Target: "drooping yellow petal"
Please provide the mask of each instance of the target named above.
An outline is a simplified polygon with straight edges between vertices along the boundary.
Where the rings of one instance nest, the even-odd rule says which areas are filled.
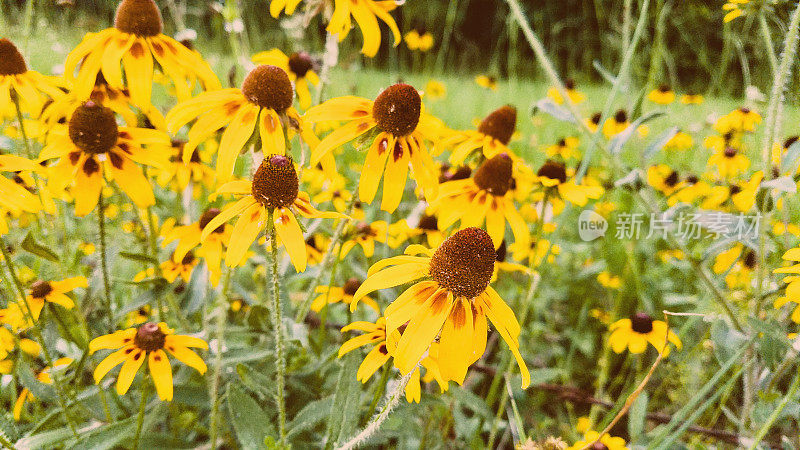
[[[119,373],[116,388],[118,394],[123,395],[128,391],[139,369],[142,365],[146,357],[146,352],[135,348],[126,359]]]
[[[163,350],[157,350],[149,353],[148,358],[148,367],[157,391],[159,398],[164,401],[171,401],[173,398],[173,382],[171,366],[166,354]]]
[[[395,366],[399,369],[402,374],[407,374],[415,367],[440,331],[451,309],[453,302],[452,294],[444,289],[440,289],[427,300],[425,304],[410,321],[398,343],[396,348],[393,352]]]
[[[296,218],[290,210],[285,208],[274,210],[274,223],[278,238],[284,246],[297,272],[304,272],[307,266],[307,256],[305,242],[302,231]]]
[[[115,367],[117,366],[127,359],[131,349],[134,347],[128,346],[109,355],[98,364],[94,372],[94,378],[96,383],[99,383],[106,374]]]

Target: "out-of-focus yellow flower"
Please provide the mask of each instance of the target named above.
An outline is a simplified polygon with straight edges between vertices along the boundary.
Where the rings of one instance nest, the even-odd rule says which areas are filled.
[[[487,75],[478,75],[475,79],[476,84],[484,88],[489,89],[495,91],[498,89],[498,86],[496,77]]]
[[[675,100],[675,94],[673,90],[667,85],[664,84],[653,90],[647,96],[648,100],[654,103],[662,105],[667,105],[673,103]]]
[[[580,104],[586,100],[586,95],[576,89],[575,80],[569,79],[564,81],[564,86],[571,103],[576,104]],[[547,94],[556,104],[563,104],[564,98],[556,87],[549,87]]]
[[[680,150],[685,150],[691,148],[693,144],[693,139],[691,135],[682,131],[678,131],[665,145],[665,149]]]
[[[427,52],[434,46],[434,39],[431,33],[423,30],[421,31],[414,29],[405,34],[404,40],[408,48],[413,51]]]
[[[598,274],[597,279],[600,284],[605,287],[609,289],[619,289],[621,286],[621,280],[619,276],[613,275],[607,271],[603,271]]]
[[[425,87],[424,96],[425,99],[436,100],[444,98],[447,94],[447,90],[446,86],[443,82],[433,79],[428,81]]]
[[[577,150],[580,144],[580,140],[576,137],[568,137],[560,139],[556,144],[551,145],[546,148],[546,153],[549,159],[557,155],[566,160],[574,157],[579,159],[580,154]]]
[[[744,10],[739,6],[748,4],[750,0],[731,0],[722,6],[722,10],[727,11],[723,19],[724,23],[730,22],[743,15],[744,15]]]
[[[683,94],[680,99],[680,102],[685,105],[696,105],[704,103],[704,98],[702,94],[689,93]]]

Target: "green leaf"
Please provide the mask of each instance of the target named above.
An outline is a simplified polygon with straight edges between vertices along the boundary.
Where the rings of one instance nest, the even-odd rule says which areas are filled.
[[[602,66],[601,62],[597,60],[593,60],[593,66],[601,76],[603,78],[612,85],[616,83],[617,79],[615,75],[614,75]]]
[[[267,436],[274,436],[275,432],[272,423],[272,418],[259,406],[257,402],[235,383],[229,383],[227,390],[227,403],[230,420],[240,444],[244,448],[263,448]]]
[[[50,261],[53,262],[58,262],[59,259],[56,253],[51,250],[47,247],[40,244],[34,239],[30,230],[20,245],[22,249],[30,253]]]
[[[26,388],[38,399],[48,401],[55,401],[55,393],[54,388],[50,385],[44,384],[38,381],[35,376],[29,365],[25,363],[17,364],[17,374],[22,385]]]
[[[275,390],[272,388],[274,384],[274,371],[271,370],[267,373],[259,372],[244,364],[239,363],[236,367],[236,370],[245,388],[265,398],[272,398],[275,394]]]
[[[336,389],[329,411],[326,430],[326,441],[337,440],[339,436],[345,434],[345,428],[352,424],[353,419],[358,420],[360,416],[357,411],[347,411],[348,398],[352,396],[360,398],[360,384],[356,378],[355,374],[359,365],[359,359],[355,352],[351,352],[344,356],[339,362],[340,368],[337,380]],[[345,417],[345,412],[351,412],[354,418]],[[351,432],[347,429],[347,433]]]
[[[654,111],[640,117],[633,122],[624,130],[612,138],[609,147],[610,154],[619,154],[624,146],[631,138],[638,127],[643,124],[663,115],[664,115],[664,112]]]
[[[486,419],[490,419],[493,417],[493,413],[489,408],[484,400],[473,393],[458,386],[449,390],[451,396],[455,398],[461,405],[461,406]]]
[[[71,446],[69,450],[109,450],[115,448],[121,447],[123,441],[133,438],[135,434],[138,416],[134,415],[121,421],[105,425],[87,432],[81,432],[80,441]],[[157,407],[152,409],[144,416],[143,427],[143,431],[149,429],[153,423],[163,415],[164,409],[160,404]]]
[[[800,141],[796,141],[791,145],[783,155],[781,159],[781,173],[795,174],[800,166]]]
[[[679,127],[675,126],[670,128],[657,137],[654,141],[649,144],[643,153],[642,160],[645,164],[652,160],[655,155],[663,149],[666,145],[679,131]]]
[[[647,409],[649,398],[647,392],[642,392],[634,401],[629,411],[628,424],[628,431],[630,436],[630,440],[633,441],[642,434],[645,428]]]
[[[143,254],[128,252],[119,252],[119,256],[126,259],[134,261],[152,265],[159,264],[159,261],[155,258],[151,256]]]
[[[333,395],[321,399],[310,402],[299,411],[291,422],[287,425],[288,431],[287,436],[291,436],[307,430],[313,427],[325,419],[333,404]]]
[[[530,115],[535,116],[540,111],[541,111],[553,117],[558,120],[575,124],[575,119],[569,111],[555,103],[550,97],[544,98],[535,103],[531,108]]]

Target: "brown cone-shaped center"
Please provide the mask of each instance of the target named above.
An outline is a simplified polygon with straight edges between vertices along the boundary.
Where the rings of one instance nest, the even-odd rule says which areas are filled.
[[[147,322],[138,327],[134,340],[134,345],[138,348],[150,352],[162,349],[164,348],[166,336],[160,328],[158,324],[151,322]]]
[[[596,112],[598,113],[594,113],[591,117],[590,120],[594,125],[598,125],[599,124],[602,117],[602,115],[600,112]]]
[[[757,263],[757,258],[756,254],[753,250],[749,249],[744,254],[743,262],[745,266],[749,269],[752,269],[756,267]]]
[[[496,110],[487,116],[481,123],[478,128],[479,132],[495,139],[504,145],[508,145],[512,137],[516,127],[517,117],[517,111],[515,107],[508,105]]]
[[[383,131],[398,137],[408,135],[415,130],[419,122],[422,105],[420,96],[415,88],[407,84],[399,83],[386,88],[376,99],[373,106],[373,116],[379,128]]]
[[[738,152],[736,148],[732,147],[726,147],[724,151],[724,156],[728,158],[732,158],[737,155]]]
[[[289,206],[296,200],[299,190],[299,180],[291,158],[283,155],[270,155],[265,158],[253,177],[252,184],[252,193],[255,199],[268,209],[282,208]]]
[[[192,264],[195,260],[196,259],[194,254],[190,251],[183,258],[181,262],[182,265],[188,265]]]
[[[313,66],[313,62],[309,54],[305,52],[296,52],[289,57],[288,64],[290,71],[295,74],[298,78],[302,78],[311,70]]]
[[[740,186],[736,185],[730,185],[729,188],[729,192],[731,196],[735,195],[741,192],[742,192],[742,188]]]
[[[496,250],[496,261],[499,262],[504,262],[507,255],[507,247],[506,242],[504,239],[501,243],[500,247]]]
[[[459,231],[443,242],[431,258],[429,270],[430,276],[442,287],[447,289],[457,296],[471,299],[484,292],[489,284],[494,268],[496,254],[492,240],[486,231],[474,227],[470,227]]]
[[[670,85],[662,84],[658,87],[658,91],[662,93],[666,93],[670,91],[671,91]]]
[[[668,186],[673,187],[678,183],[679,179],[679,175],[677,171],[673,171],[665,178],[664,183]]]
[[[588,448],[591,450],[609,450],[609,448],[604,444],[600,442],[596,442],[591,446]]]
[[[41,280],[37,280],[31,285],[30,289],[30,293],[32,297],[40,299],[44,298],[53,291],[53,289],[50,283],[46,281]]]
[[[69,121],[69,137],[78,148],[87,153],[94,154],[104,153],[111,149],[118,142],[118,128],[115,116],[112,110],[92,101],[88,101],[76,109]]]
[[[630,317],[631,322],[633,331],[640,334],[645,334],[650,333],[653,329],[653,319],[648,315],[644,313],[637,313]]]
[[[361,285],[362,283],[358,278],[352,277],[354,278],[349,278],[346,282],[343,287],[343,291],[345,295],[349,296],[353,296]]]
[[[427,214],[420,217],[417,227],[422,230],[430,231],[434,231],[438,230],[438,220],[436,216],[432,215],[427,215]]]
[[[783,148],[788,149],[789,147],[800,139],[800,136],[791,136],[784,141]]]
[[[153,0],[123,0],[117,8],[115,19],[115,27],[120,31],[138,36],[147,37],[156,36],[162,33],[163,25],[161,14],[159,8]]]
[[[221,211],[221,210],[217,208],[209,208],[202,214],[199,220],[199,227],[202,231]],[[215,229],[212,233],[221,233],[224,229],[224,225],[221,225]]]
[[[252,70],[246,77],[243,82],[241,90],[244,96],[252,103],[264,108],[270,109],[281,112],[292,106],[294,93],[291,82],[286,72],[282,69],[278,67],[270,65],[261,65]]]
[[[7,39],[0,39],[0,76],[21,74],[27,72],[27,67],[24,59],[14,44]]]
[[[551,179],[558,180],[560,184],[565,182],[567,178],[566,168],[564,164],[556,161],[549,160],[538,170],[537,175],[540,177],[545,177]]]
[[[623,123],[627,122],[627,114],[625,110],[619,109],[616,113],[614,117],[615,121],[618,123]]]
[[[473,179],[477,187],[488,192],[493,195],[498,196],[504,196],[511,186],[513,162],[507,153],[501,153],[490,159],[483,162],[474,174]]]
[[[692,185],[693,185],[699,182],[699,177],[695,175],[690,175],[686,177],[686,182]]]

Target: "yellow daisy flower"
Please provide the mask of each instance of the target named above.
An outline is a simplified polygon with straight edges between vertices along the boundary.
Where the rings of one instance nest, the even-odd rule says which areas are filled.
[[[320,312],[326,304],[343,303],[350,305],[353,300],[353,296],[363,282],[357,278],[351,277],[341,287],[337,286],[318,286],[314,292],[321,294],[312,301],[311,309],[316,312]],[[374,299],[367,296],[361,298],[369,307],[379,313],[380,309]]]
[[[208,349],[208,344],[200,338],[176,334],[164,323],[147,322],[136,328],[130,328],[95,338],[89,344],[89,352],[93,354],[97,351],[106,349],[115,350],[99,363],[94,372],[94,381],[98,384],[107,373],[118,365],[122,364],[117,380],[116,390],[119,395],[124,395],[130,387],[138,371],[147,358],[148,368],[160,400],[169,401],[173,400],[173,384],[172,369],[166,351],[179,361],[197,370],[202,376],[208,368],[203,360],[190,348]]]
[[[432,205],[438,212],[438,226],[445,230],[459,220],[461,228],[485,226],[488,233],[491,237],[495,249],[499,248],[504,238],[506,229],[505,224],[509,224],[516,242],[523,246],[527,246],[529,241],[529,228],[516,207],[511,189],[513,162],[508,154],[502,153],[486,161],[476,170],[471,178],[446,182],[440,186],[440,196]]]
[[[408,48],[413,51],[427,52],[434,46],[434,39],[431,33],[424,30],[413,29],[404,35],[404,40]]]
[[[705,181],[700,179],[695,175],[690,174],[684,178],[684,180],[679,183],[667,200],[668,206],[673,206],[680,202],[688,204],[692,204],[699,199],[708,196],[712,191],[712,186]]]
[[[13,180],[4,176],[0,176],[0,191],[4,192],[0,197],[0,208],[5,209],[15,216],[19,216],[22,212],[35,213],[42,209],[42,204],[39,197],[30,191],[24,186],[20,185]],[[0,171],[5,172],[16,172],[24,170],[38,171],[41,168],[35,162],[19,156],[13,155],[0,155]],[[0,234],[4,234],[8,232],[8,227],[5,220],[5,213],[0,216]]]
[[[210,222],[222,212],[216,208],[208,208],[201,216],[198,221],[188,225],[175,227],[164,233],[164,238],[162,242],[162,247],[166,247],[175,241],[179,241],[172,256],[176,260],[181,260],[199,245],[200,248],[196,255],[205,259],[210,275],[211,286],[217,286],[221,276],[221,266],[223,251],[226,243],[230,240],[232,228],[229,224],[222,224],[210,232],[205,239],[201,239],[203,231]]]
[[[75,201],[75,214],[83,217],[93,210],[98,202],[105,180],[113,180],[131,199],[140,209],[156,204],[150,183],[137,163],[158,167],[164,167],[166,156],[164,149],[169,146],[169,138],[165,133],[149,129],[118,126],[113,111],[89,100],[73,112],[68,125],[51,131],[51,139],[40,155],[40,160],[60,159],[49,167],[48,184],[53,192],[63,192],[66,187],[74,182],[74,186],[71,191]]]
[[[756,254],[752,249],[746,248],[741,244],[737,244],[731,248],[718,254],[715,259],[712,269],[716,274],[720,274],[726,273],[725,279],[727,286],[731,289],[747,287],[750,284],[751,276],[756,267],[758,262],[758,258]]]
[[[690,92],[681,96],[680,102],[685,105],[695,105],[702,104],[704,100],[703,95],[695,93]]]
[[[614,437],[606,433],[601,436],[598,432],[591,430],[587,430],[584,435],[583,439],[571,446],[566,450],[580,450],[586,448],[586,446],[596,441],[596,445],[588,447],[589,449],[616,450],[625,450],[627,449],[625,440],[620,437]]]
[[[75,305],[73,300],[65,294],[77,288],[84,288],[88,287],[88,282],[86,278],[82,276],[69,278],[59,281],[51,281],[37,280],[31,285],[27,295],[27,303],[31,309],[31,313],[34,319],[37,321],[46,302],[57,304],[67,309],[72,309]]]
[[[162,33],[163,25],[160,11],[153,0],[123,0],[116,10],[114,27],[86,35],[81,43],[67,56],[64,73],[66,78],[74,82],[74,90],[79,99],[88,99],[95,85],[98,73],[102,72],[109,85],[117,89],[128,88],[132,102],[137,106],[145,108],[150,106],[154,74],[154,66],[156,62],[163,73],[173,81],[179,99],[189,99],[194,83],[199,80],[205,89],[220,89],[220,83],[208,64],[197,54],[178,42]],[[75,69],[80,66],[75,77]],[[123,82],[123,69],[126,78]]]
[[[475,77],[475,83],[482,88],[489,89],[493,91],[497,91],[498,87],[498,81],[496,77],[489,75],[479,75]]]
[[[442,99],[446,97],[447,93],[447,89],[446,85],[442,82],[437,80],[431,79],[426,84],[424,93],[425,99],[436,100]]]
[[[666,84],[661,84],[658,88],[653,90],[649,93],[647,97],[649,101],[661,105],[667,105],[673,103],[675,100],[675,94],[673,90]]]
[[[548,201],[553,204],[554,208],[558,211],[563,210],[563,201],[565,200],[577,206],[585,206],[589,199],[598,199],[603,195],[604,189],[600,186],[596,185],[576,184],[574,177],[570,179],[565,165],[560,162],[548,160],[540,167],[535,177],[535,182],[539,183],[544,189],[543,193],[547,196]]]
[[[300,4],[301,0],[270,0],[270,13],[273,18],[278,18],[283,11],[288,15],[293,15],[298,5]]]
[[[480,124],[476,130],[467,130],[455,132],[441,141],[438,146],[444,148],[453,148],[452,154],[449,159],[450,163],[456,165],[461,164],[477,149],[481,149],[485,158],[492,158],[500,153],[512,153],[507,147],[516,129],[517,111],[515,107],[508,105],[496,110],[487,116]]]
[[[736,148],[730,146],[720,151],[717,151],[709,157],[708,164],[711,167],[716,167],[720,177],[725,178],[732,178],[746,171],[750,165],[750,160]]]
[[[285,71],[294,85],[295,91],[298,97],[300,106],[304,111],[312,106],[312,100],[309,88],[309,83],[315,86],[319,85],[320,81],[319,77],[314,69],[314,62],[309,54],[305,52],[296,52],[288,56],[279,49],[275,48],[271,50],[258,53],[251,58],[253,62],[260,65],[271,65],[279,67]]]
[[[171,147],[172,153],[169,157],[169,161],[158,173],[156,180],[160,186],[165,187],[173,180],[175,192],[181,192],[186,189],[190,182],[202,184],[210,188],[214,183],[216,173],[206,164],[197,148],[192,151],[189,161],[183,162],[182,157],[186,141],[174,138],[171,142]]]
[[[648,184],[658,191],[668,197],[683,187],[683,183],[678,172],[672,169],[667,164],[658,164],[660,165],[650,166],[647,171],[647,176]]]
[[[359,199],[370,204],[376,196],[381,177],[384,181],[381,209],[391,213],[399,206],[403,194],[410,164],[413,170],[413,176],[429,200],[435,199],[438,186],[438,178],[435,164],[425,145],[425,140],[433,140],[438,134],[438,122],[423,111],[419,93],[410,85],[399,83],[385,89],[374,102],[367,99],[350,96],[335,98],[308,110],[303,117],[307,122],[314,123],[332,120],[348,121],[348,123],[326,136],[312,152],[311,165],[315,165],[327,154],[338,147],[371,131],[368,138],[368,148],[359,183]]]
[[[545,151],[548,158],[552,158],[558,156],[565,160],[572,158],[580,158],[580,154],[578,148],[580,144],[580,140],[576,137],[565,137],[567,138],[562,138],[555,144],[548,146]]]
[[[225,256],[225,263],[230,267],[238,266],[246,255],[247,250],[260,233],[268,227],[268,221],[273,220],[269,226],[274,226],[279,240],[285,247],[296,270],[301,273],[307,266],[307,253],[302,229],[295,216],[295,212],[309,218],[348,218],[342,214],[334,212],[320,212],[313,207],[307,193],[299,191],[298,177],[292,159],[286,156],[273,154],[266,156],[250,181],[238,180],[229,182],[219,188],[215,195],[230,194],[242,196],[239,200],[228,205],[205,226],[201,235],[201,241],[205,241],[217,229],[235,216],[239,216],[229,239]]]
[[[463,383],[468,367],[480,358],[485,350],[488,329],[487,318],[491,321],[511,350],[521,370],[523,390],[530,384],[530,375],[519,351],[520,326],[511,310],[489,284],[494,268],[496,256],[495,247],[488,233],[478,228],[467,228],[457,232],[434,251],[419,245],[408,246],[404,255],[382,260],[369,269],[367,278],[355,294],[350,310],[355,310],[358,301],[364,296],[376,290],[417,281],[385,309],[386,333],[395,365],[404,376],[413,370],[439,335],[439,350],[438,361],[443,379]],[[394,333],[405,324],[405,328],[394,344]]]
[[[621,108],[610,118],[603,122],[602,131],[606,138],[610,139],[628,128],[630,124],[627,112]]]
[[[327,27],[329,33],[337,36],[340,42],[346,38],[352,28],[352,20],[355,19],[363,36],[363,45],[361,51],[366,57],[374,57],[377,53],[381,43],[381,31],[377,19],[384,21],[393,34],[395,47],[400,44],[402,37],[394,18],[388,13],[404,2],[392,0],[377,1],[373,0],[334,0],[334,9]],[[284,0],[288,3],[297,0]]]
[[[12,99],[16,98],[19,102],[21,111],[27,113],[32,117],[38,117],[48,99],[56,99],[63,95],[56,82],[52,77],[48,77],[27,68],[27,64],[15,45],[6,38],[1,38],[0,43],[0,123],[3,119],[16,116],[16,107]]]
[[[575,81],[571,79],[564,80],[564,88],[565,88],[571,103],[576,104],[583,103],[586,99],[586,95],[576,89],[576,85]],[[558,89],[554,87],[550,87],[547,92],[547,94],[555,103],[560,105],[564,103],[564,99]]]
[[[619,276],[614,275],[607,271],[603,271],[598,274],[597,279],[600,284],[604,287],[610,289],[620,289],[621,285],[621,280]]]
[[[361,247],[364,254],[368,259],[374,255],[375,243],[383,243],[387,242],[388,223],[384,221],[374,221],[369,223],[365,222],[360,222],[355,225],[348,234],[348,238],[343,242],[341,252],[342,260],[346,257],[353,248],[357,245]]]
[[[53,384],[53,380],[51,374],[53,370],[63,371],[73,362],[72,358],[63,357],[53,361],[53,367],[47,366],[35,375],[36,380],[41,383],[49,385]],[[20,421],[22,413],[25,403],[35,401],[35,398],[28,388],[23,388],[16,400],[13,409],[13,416],[15,421]]]
[[[286,139],[283,128],[285,124],[296,127],[300,126],[300,118],[297,112],[292,106],[294,93],[288,74],[281,68],[269,65],[261,65],[252,70],[245,78],[241,88],[231,88],[205,92],[192,99],[181,102],[168,113],[166,118],[169,131],[174,133],[191,121],[197,119],[188,132],[188,140],[183,149],[183,161],[188,162],[197,146],[208,139],[221,128],[226,127],[219,144],[216,166],[218,181],[223,182],[229,180],[233,174],[237,157],[253,135],[257,123],[263,155],[276,154],[286,154]]]
[[[664,148],[670,150],[685,150],[691,148],[694,142],[692,136],[687,133],[682,131],[678,131],[666,144]]]
[[[653,319],[645,313],[637,313],[628,318],[621,319],[608,326],[611,333],[609,340],[612,350],[616,353],[621,353],[627,348],[631,353],[639,354],[644,352],[648,342],[661,353],[667,340],[681,350],[682,343],[675,333],[668,329],[666,322]],[[669,355],[670,347],[665,348],[665,356]]]
[[[388,243],[390,248],[398,248],[403,244],[419,236],[424,236],[426,245],[431,248],[437,247],[444,241],[445,237],[444,233],[439,229],[437,216],[430,214],[424,214],[419,217],[414,226],[410,225],[408,220],[401,220],[389,226],[389,236]]]

